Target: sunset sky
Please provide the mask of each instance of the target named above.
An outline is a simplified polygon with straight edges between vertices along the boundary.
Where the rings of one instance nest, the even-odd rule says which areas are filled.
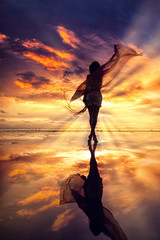
[[[84,81],[88,72],[88,66],[92,61],[97,60],[103,65],[113,53],[113,45],[117,43],[122,43],[134,48],[138,52],[143,52],[143,56],[134,58],[128,62],[123,70],[110,86],[103,89],[103,102],[99,117],[98,127],[121,128],[159,128],[160,79],[160,46],[159,42],[160,36],[160,23],[159,14],[160,4],[159,0],[136,0],[132,1],[124,0],[104,0],[98,1],[50,0],[22,0],[2,0],[0,3],[0,79],[1,83],[0,92],[1,103],[0,112],[0,128],[65,128],[68,123],[70,128],[77,128],[77,126],[88,127],[88,117],[87,113],[77,117],[73,116],[67,111],[65,102],[63,96],[63,92],[66,91],[66,97],[69,99],[79,84]],[[82,100],[78,100],[72,106],[80,110],[83,106]]]

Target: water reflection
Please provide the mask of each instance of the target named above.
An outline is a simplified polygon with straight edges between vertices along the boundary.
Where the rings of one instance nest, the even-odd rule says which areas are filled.
[[[61,204],[73,202],[75,201],[80,209],[86,214],[89,220],[89,227],[92,233],[97,237],[101,232],[108,236],[113,240],[127,240],[127,237],[118,223],[115,219],[113,215],[108,209],[103,206],[102,202],[103,186],[102,179],[99,173],[97,163],[95,156],[95,152],[97,144],[97,141],[92,145],[90,140],[88,144],[89,146],[89,150],[91,154],[89,174],[87,178],[83,175],[76,174],[69,177],[61,186]]]
[[[2,239],[9,240],[18,239],[33,240],[42,239],[49,240],[53,239],[76,240],[88,239],[92,240],[96,238],[88,228],[88,217],[77,207],[77,203],[59,205],[59,198],[60,182],[65,180],[70,175],[75,176],[79,171],[83,176],[88,176],[89,168],[90,153],[86,144],[86,137],[83,132],[78,134],[72,133],[40,133],[5,133],[1,139],[0,146],[1,153],[0,160],[0,203],[1,207],[0,216],[0,234]],[[95,154],[98,165],[99,174],[103,179],[103,191],[102,202],[113,214],[122,227],[129,240],[151,240],[149,239],[159,240],[159,177],[159,135],[156,133],[113,133],[115,138],[119,144],[119,149],[115,146],[109,133],[98,133],[99,142]],[[99,240],[107,239],[107,236],[101,233],[96,237]],[[72,180],[70,183],[72,188],[75,186]],[[84,189],[80,194],[84,197]],[[79,175],[77,175],[77,181],[79,181]]]

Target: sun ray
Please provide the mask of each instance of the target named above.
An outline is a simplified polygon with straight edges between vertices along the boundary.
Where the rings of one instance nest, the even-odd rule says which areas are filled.
[[[104,118],[103,114],[100,119],[101,119],[104,125],[104,129],[107,129],[108,130],[108,134],[109,134],[112,140],[114,146],[118,148],[120,147],[120,145],[115,136],[116,135],[111,132],[113,131],[110,131],[110,126],[108,125],[112,125],[111,126],[113,125],[109,124],[108,119],[107,117]]]

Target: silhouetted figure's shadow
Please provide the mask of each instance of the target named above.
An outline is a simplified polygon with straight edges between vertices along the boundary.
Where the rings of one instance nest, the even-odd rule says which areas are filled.
[[[101,232],[108,236],[113,240],[127,240],[126,236],[122,229],[112,214],[108,209],[103,206],[101,199],[102,199],[103,189],[102,178],[100,177],[95,156],[95,150],[97,145],[96,141],[92,147],[90,142],[89,145],[89,149],[91,154],[89,174],[87,178],[82,175],[76,174],[67,179],[61,190],[61,196],[63,199],[61,202],[61,204],[69,202],[75,202],[78,204],[79,208],[83,210],[83,211],[87,216],[89,220],[89,227],[93,234],[98,236]],[[68,195],[70,191],[70,196]],[[79,188],[78,186],[79,181]]]

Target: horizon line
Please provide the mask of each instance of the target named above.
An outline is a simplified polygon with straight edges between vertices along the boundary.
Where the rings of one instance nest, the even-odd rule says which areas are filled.
[[[56,128],[58,129],[52,128],[0,128],[0,132],[87,132],[91,130],[89,128],[85,129],[72,129]],[[96,129],[96,132],[160,132],[160,128],[117,128],[112,128],[108,129]]]

